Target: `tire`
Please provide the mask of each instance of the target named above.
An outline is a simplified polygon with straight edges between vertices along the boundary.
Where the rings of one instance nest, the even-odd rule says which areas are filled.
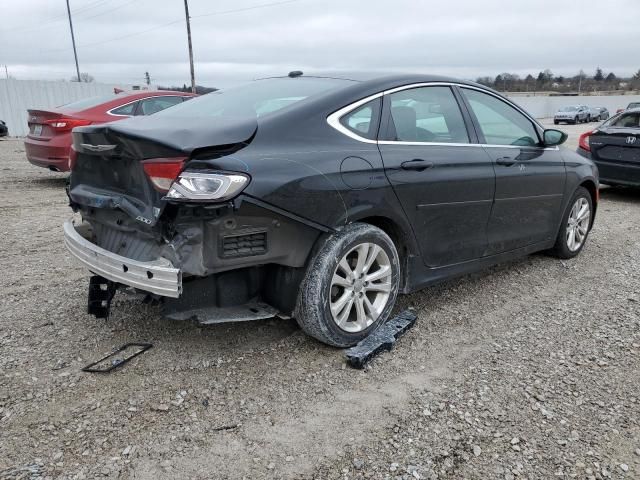
[[[588,237],[593,213],[593,206],[590,193],[583,187],[579,187],[575,192],[568,204],[566,210],[563,215],[561,225],[556,240],[555,244],[550,253],[555,256],[562,259],[569,259],[578,255],[583,249]],[[576,223],[574,219],[574,212],[579,213],[580,206],[577,211],[573,209],[579,205],[579,201],[581,206],[588,205],[588,216],[583,220]],[[574,234],[573,240],[577,240],[583,231],[583,234],[578,245],[570,246],[571,239],[569,229],[571,225],[575,225],[573,231],[578,233]],[[570,223],[570,216],[573,221]]]
[[[559,121],[554,120],[554,125],[558,125],[559,123]]]
[[[574,124],[578,124],[578,117],[575,117],[573,123]]]
[[[592,120],[590,116],[587,116],[586,119],[586,123],[590,123]]]
[[[304,332],[320,341],[329,345],[342,348],[352,346],[369,335],[387,320],[394,306],[400,282],[400,263],[396,247],[388,235],[377,227],[363,223],[354,223],[320,241],[310,261],[304,278],[301,284],[295,309],[294,316]],[[387,271],[383,279],[375,279],[370,282],[364,282],[366,276],[355,279],[347,273],[346,266],[353,273],[358,271],[358,258],[362,257],[365,263],[375,252],[376,256],[368,268],[361,269],[373,276]],[[388,288],[388,294],[385,298],[385,292]],[[370,308],[376,309],[374,314]],[[344,303],[344,308],[338,308]],[[366,306],[367,301],[371,307]],[[360,254],[366,251],[366,255]]]

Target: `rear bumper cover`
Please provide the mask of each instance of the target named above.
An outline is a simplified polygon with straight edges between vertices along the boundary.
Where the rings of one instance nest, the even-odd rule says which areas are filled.
[[[86,238],[87,232],[83,226],[76,227],[71,220],[64,222],[64,239],[68,250],[92,272],[114,282],[130,286],[148,292],[167,297],[178,298],[182,292],[182,277],[181,270],[174,267],[169,260],[161,258],[151,261],[139,261],[118,255],[96,245]]]

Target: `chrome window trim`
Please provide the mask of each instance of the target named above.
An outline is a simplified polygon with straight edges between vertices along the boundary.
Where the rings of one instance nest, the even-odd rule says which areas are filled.
[[[378,140],[374,140],[368,139],[357,134],[344,126],[340,121],[342,117],[363,105],[371,101],[384,96],[385,92],[380,92],[364,98],[346,106],[329,115],[327,118],[327,123],[336,130],[345,135],[360,142],[372,144],[378,144]]]
[[[366,97],[342,108],[327,116],[327,122],[330,126],[346,136],[363,143],[383,145],[412,145],[417,146],[421,145],[446,146],[484,147],[495,148],[533,148],[545,150],[559,150],[559,146],[551,147],[525,146],[492,144],[466,143],[430,142],[414,142],[381,140],[371,140],[360,136],[342,125],[340,121],[343,116],[374,99],[382,97],[386,95],[409,89],[433,86],[454,86],[476,90],[494,97],[506,103],[517,110],[533,123],[536,127],[544,131],[544,127],[519,106],[507,99],[486,89],[470,85],[454,82],[445,82],[436,81],[432,82],[423,82],[410,84],[392,88]]]
[[[106,113],[113,116],[120,117],[131,117],[134,115],[128,115],[112,113],[112,111],[134,103],[144,100],[161,97],[177,97],[182,98],[187,96],[177,95],[151,95],[153,96],[139,98],[113,108],[107,111]]]

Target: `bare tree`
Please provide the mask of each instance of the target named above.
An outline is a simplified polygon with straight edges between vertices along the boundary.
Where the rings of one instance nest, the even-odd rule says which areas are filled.
[[[87,72],[83,72],[81,73],[80,74],[80,82],[87,83],[95,82],[94,81],[94,77],[88,73]],[[79,80],[75,77],[71,77],[70,81],[75,82]]]

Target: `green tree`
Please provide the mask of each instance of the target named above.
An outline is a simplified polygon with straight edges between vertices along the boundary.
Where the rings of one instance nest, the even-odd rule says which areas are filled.
[[[600,82],[604,80],[604,75],[602,69],[599,67],[597,67],[596,71],[593,78],[595,79],[593,80]]]

